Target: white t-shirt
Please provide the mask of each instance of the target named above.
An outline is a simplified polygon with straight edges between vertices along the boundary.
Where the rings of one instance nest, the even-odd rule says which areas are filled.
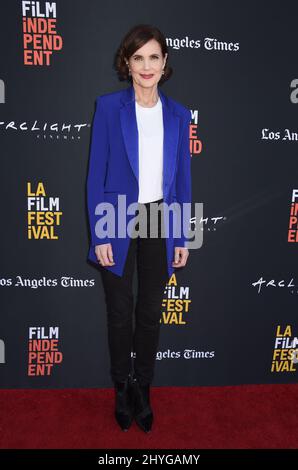
[[[152,107],[146,107],[140,106],[135,100],[135,105],[139,139],[139,197],[138,202],[143,203],[154,201],[163,198],[163,119],[162,104],[159,96],[157,103]]]

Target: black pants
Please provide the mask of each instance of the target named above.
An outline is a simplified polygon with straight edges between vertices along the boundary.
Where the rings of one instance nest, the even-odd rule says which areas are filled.
[[[107,309],[108,340],[111,364],[110,372],[113,381],[124,381],[133,370],[141,385],[151,383],[153,379],[157,348],[158,348],[162,302],[168,278],[166,244],[166,239],[161,236],[161,226],[163,215],[158,217],[158,238],[144,238],[141,234],[136,238],[131,238],[123,274],[118,276],[100,265]],[[138,292],[136,302],[136,309],[134,313],[133,279],[135,263],[137,264],[138,284]],[[149,235],[150,225],[149,217],[150,213],[150,203],[145,203],[147,211],[147,235]],[[131,353],[134,350],[136,357],[133,365]],[[133,331],[133,313],[135,314],[135,328]],[[164,201],[160,199],[154,203]]]

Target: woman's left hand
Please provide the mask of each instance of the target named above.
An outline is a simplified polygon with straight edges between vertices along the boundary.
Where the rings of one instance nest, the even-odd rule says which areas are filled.
[[[173,267],[181,267],[185,266],[189,255],[189,251],[187,248],[181,247],[175,247],[175,256],[174,261],[172,264]]]

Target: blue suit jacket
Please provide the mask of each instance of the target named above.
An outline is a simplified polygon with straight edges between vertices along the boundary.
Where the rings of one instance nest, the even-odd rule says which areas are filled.
[[[96,110],[93,118],[89,168],[87,180],[87,197],[89,221],[91,233],[91,241],[88,255],[88,259],[99,266],[95,253],[95,246],[105,243],[111,243],[115,265],[104,267],[120,276],[122,276],[131,237],[127,234],[125,238],[117,237],[117,220],[116,223],[116,237],[98,237],[95,231],[96,224],[102,215],[95,215],[95,209],[98,203],[106,201],[112,203],[115,209],[117,219],[117,212],[116,207],[119,194],[125,194],[127,204],[138,202],[139,189],[138,168],[138,132],[135,108],[135,92],[132,84],[126,89],[98,96],[96,100]],[[163,164],[163,198],[166,203],[179,202],[191,202],[191,158],[189,140],[189,125],[191,121],[191,115],[190,110],[164,94],[158,85],[158,91],[162,104],[164,129]],[[174,260],[174,247],[184,247],[186,239],[181,228],[181,238],[174,238],[174,225],[166,239],[168,273],[170,277],[177,268],[171,267]],[[126,215],[126,223],[135,216]],[[170,212],[170,223],[174,223]]]

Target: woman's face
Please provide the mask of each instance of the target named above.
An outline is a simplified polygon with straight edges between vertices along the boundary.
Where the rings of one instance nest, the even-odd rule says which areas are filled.
[[[167,54],[163,57],[160,45],[155,39],[152,39],[136,51],[129,59],[128,64],[133,82],[143,87],[149,88],[155,85],[157,85],[162,75],[162,71],[165,65],[167,57]]]

